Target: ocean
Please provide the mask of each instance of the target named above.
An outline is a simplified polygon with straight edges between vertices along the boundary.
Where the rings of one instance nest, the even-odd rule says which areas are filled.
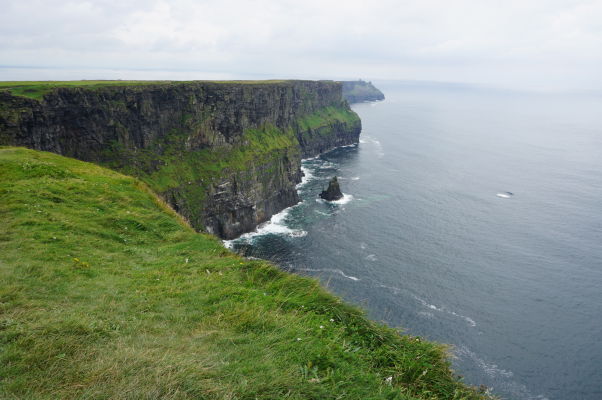
[[[378,84],[388,98],[382,102],[352,105],[364,123],[360,144],[335,150],[303,162],[305,178],[298,188],[302,202],[273,217],[271,221],[227,245],[246,255],[272,260],[285,270],[317,278],[335,294],[364,308],[371,318],[426,338],[449,344],[454,370],[470,384],[489,386],[493,393],[505,399],[594,400],[602,399],[602,96],[591,94],[547,94],[512,92],[460,85],[390,82]],[[335,203],[324,202],[317,196],[335,174],[346,197]]]

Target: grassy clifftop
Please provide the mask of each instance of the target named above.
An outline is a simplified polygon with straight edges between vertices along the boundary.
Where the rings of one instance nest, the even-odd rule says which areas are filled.
[[[449,369],[442,347],[370,322],[359,311],[324,291],[315,281],[285,273],[263,261],[249,261],[227,251],[214,237],[196,233],[140,181],[95,165],[47,153],[11,147],[0,148],[0,343],[0,399],[73,399],[77,398],[148,399],[479,399],[483,397],[457,381]]]
[[[42,99],[45,94],[57,88],[75,88],[80,87],[92,89],[96,88],[109,87],[140,86],[158,85],[159,86],[180,85],[192,82],[203,82],[201,81],[152,81],[144,80],[140,81],[130,80],[83,80],[81,81],[0,81],[0,90],[8,90],[11,94],[38,100]],[[204,82],[234,84],[253,84],[257,85],[264,84],[274,84],[287,82],[284,80],[242,80],[238,81],[206,81]]]

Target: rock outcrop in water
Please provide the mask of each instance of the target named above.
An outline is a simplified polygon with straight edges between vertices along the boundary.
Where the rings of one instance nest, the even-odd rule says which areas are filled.
[[[343,89],[343,97],[350,103],[355,103],[367,101],[375,101],[384,100],[385,97],[383,93],[370,82],[368,82],[361,80],[356,81],[342,81]]]
[[[334,201],[339,200],[343,197],[336,175],[330,181],[327,189],[322,191],[319,196],[323,199],[329,201]]]
[[[250,231],[279,211],[299,201],[295,186],[301,179],[300,162],[302,157],[310,157],[339,146],[357,143],[361,129],[360,119],[342,98],[341,83],[329,81],[266,81],[262,82],[123,82],[61,86],[58,82],[41,89],[39,85],[21,83],[18,87],[0,90],[0,145],[15,145],[53,152],[86,161],[92,161],[140,178],[168,202],[198,230],[207,231],[228,239]]]

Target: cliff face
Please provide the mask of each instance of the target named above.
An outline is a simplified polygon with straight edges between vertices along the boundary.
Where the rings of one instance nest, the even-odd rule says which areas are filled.
[[[355,103],[367,101],[375,101],[384,100],[385,97],[383,93],[370,82],[360,80],[356,81],[342,81],[343,89],[343,97],[350,103]]]
[[[130,85],[123,83],[95,86],[55,87],[45,92],[40,100],[15,95],[9,90],[0,90],[0,144],[24,146],[102,164],[143,179],[199,230],[206,230],[225,238],[232,238],[250,230],[276,213],[298,201],[295,185],[301,180],[300,160],[338,146],[356,143],[361,129],[360,120],[341,97],[341,84],[333,82],[297,81],[273,82],[198,82],[176,83],[171,82]]]

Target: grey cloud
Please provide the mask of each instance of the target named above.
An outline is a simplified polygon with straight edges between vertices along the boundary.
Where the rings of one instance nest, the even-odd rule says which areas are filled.
[[[96,69],[109,68],[118,70],[153,69],[195,70],[212,76],[216,71],[242,78],[258,75],[273,76],[333,78],[388,78],[463,81],[510,85],[561,86],[601,86],[602,46],[602,2],[583,0],[457,0],[453,1],[435,0],[393,1],[389,0],[303,1],[170,0],[124,1],[109,0],[69,1],[29,1],[3,0],[3,12],[0,16],[0,64],[7,66],[25,65],[29,66]],[[0,71],[0,79],[9,78],[5,69]],[[36,79],[35,70],[31,70],[31,79]]]

